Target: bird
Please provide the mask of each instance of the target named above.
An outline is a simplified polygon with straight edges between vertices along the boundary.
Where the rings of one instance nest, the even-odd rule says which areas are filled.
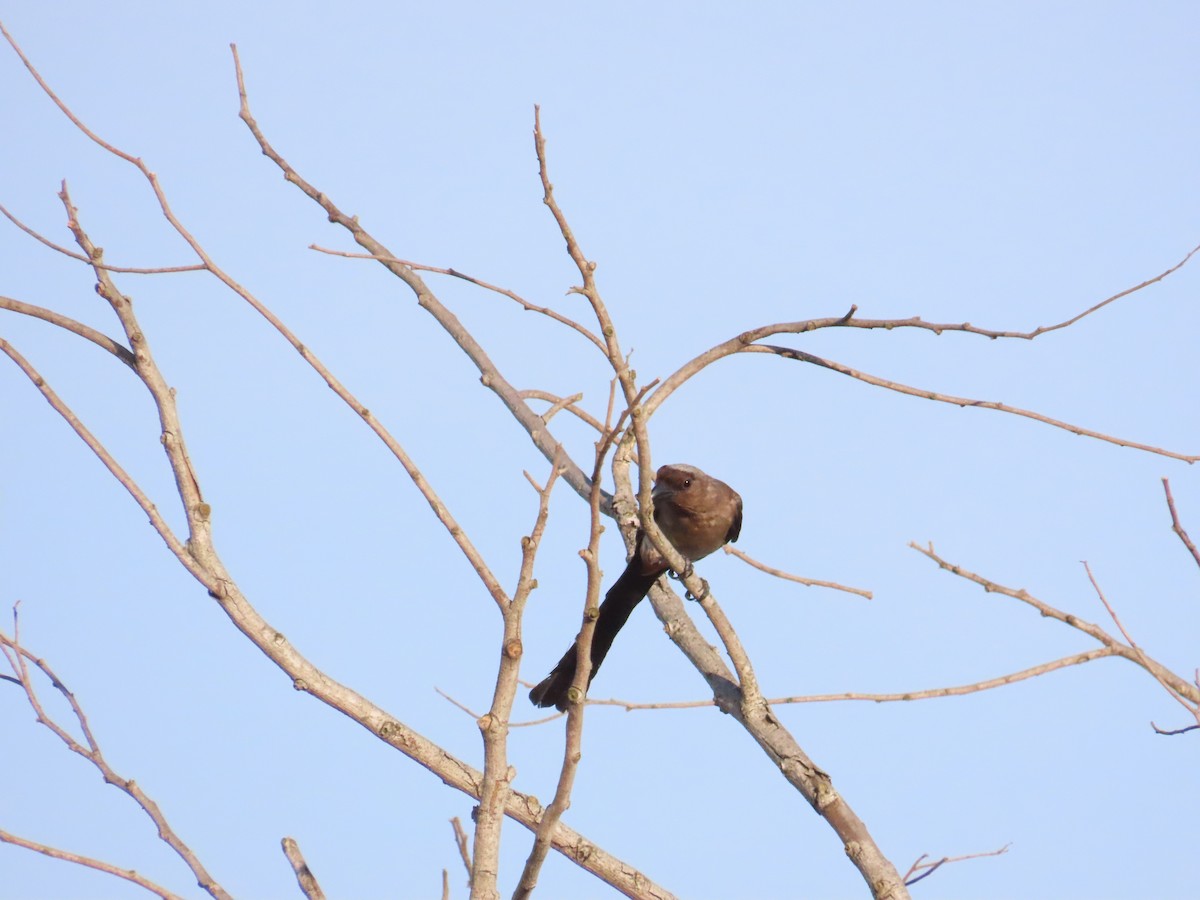
[[[737,540],[741,531],[743,503],[740,495],[726,484],[691,465],[673,464],[658,468],[652,493],[655,521],[662,533],[690,564]],[[591,669],[588,681],[589,687],[610,648],[616,635],[654,583],[670,567],[640,528],[635,541],[635,550],[622,573],[609,589],[599,608],[591,648]],[[574,641],[550,674],[530,691],[529,697],[534,705],[565,710],[569,703],[567,695],[576,673],[577,648]]]

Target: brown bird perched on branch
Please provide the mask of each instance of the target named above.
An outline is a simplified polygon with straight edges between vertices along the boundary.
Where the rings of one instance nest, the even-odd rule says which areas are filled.
[[[690,562],[699,560],[739,537],[742,519],[742,499],[732,488],[689,464],[665,465],[658,470],[652,493],[655,523],[678,552]],[[633,555],[622,574],[608,591],[599,609],[591,649],[590,684],[618,633],[635,607],[646,595],[653,583],[670,568],[652,543],[639,528]],[[551,673],[530,692],[530,699],[537,706],[565,710],[568,704],[567,693],[576,674],[576,645],[572,644]]]

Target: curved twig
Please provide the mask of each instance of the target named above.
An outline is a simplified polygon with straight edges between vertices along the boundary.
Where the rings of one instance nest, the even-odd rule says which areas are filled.
[[[190,869],[200,887],[217,900],[233,900],[230,896],[212,877],[194,852],[177,835],[156,803],[134,780],[124,778],[115,772],[106,760],[77,699],[44,659],[39,658],[18,643],[18,635],[11,638],[0,632],[0,646],[40,723],[47,728],[72,752],[87,760],[100,772],[106,783],[113,785],[133,799],[154,824],[160,837]],[[31,679],[28,663],[32,663],[44,675],[66,700],[84,736],[85,747],[48,714],[42,704]],[[127,878],[127,871],[82,857],[57,851],[58,857]],[[162,890],[139,881],[140,885],[156,891]],[[45,853],[44,848],[22,845]]]
[[[909,546],[934,562],[942,569],[980,586],[989,593],[996,593],[1021,601],[1039,612],[1042,616],[1054,619],[1088,635],[1118,656],[1125,658],[1143,668],[1171,691],[1195,704],[1200,703],[1200,687],[1191,684],[1140,650],[1121,642],[1098,626],[1079,617],[1062,611],[1044,602],[1023,589],[1016,589],[997,583],[946,560],[937,553],[931,544],[924,548],[912,541]]]
[[[734,556],[754,568],[778,578],[807,586],[823,587],[854,594],[869,599],[873,599],[873,593],[867,590],[844,585],[834,582],[807,578],[789,573],[767,565],[754,559],[744,552],[727,544],[723,549],[726,554]]]
[[[310,249],[326,254],[355,259],[363,259],[402,265],[414,270],[443,274],[463,280],[482,288],[505,296],[522,306],[524,310],[540,313],[574,330],[592,342],[602,353],[605,349],[604,344],[594,334],[581,324],[551,309],[534,304],[509,289],[503,288],[451,268],[443,268],[402,259],[381,256],[371,253],[359,253],[335,250],[312,244]]]
[[[998,402],[966,398],[913,387],[884,379],[798,349],[769,345],[756,344],[742,348],[741,352],[767,353],[816,365],[861,381],[906,395],[959,406],[989,409],[1031,419],[1075,434],[1157,455],[1180,460],[1190,464],[1200,460],[1200,455],[1189,455],[1119,438],[1069,423],[1032,411]]]
[[[130,274],[168,274],[185,272],[206,271],[204,264],[196,264],[181,266],[155,267],[127,267],[96,263],[84,256],[59,245],[25,224],[0,203],[0,213],[22,231],[47,247],[71,259],[94,265],[99,265],[107,271]]]
[[[772,705],[860,701],[879,703],[900,702],[966,695],[1009,685],[1063,668],[1117,655],[1117,651],[1107,646],[1038,665],[1016,672],[970,684],[905,692],[878,693],[847,692],[832,694],[787,696],[766,699]],[[707,700],[653,703],[638,703],[616,699],[588,700],[592,705],[616,706],[628,711],[664,709],[695,709],[712,707],[715,701]]]
[[[48,322],[84,338],[116,356],[123,363],[136,371],[134,356],[127,348],[101,332],[57,312],[0,295],[0,309],[6,309]]]

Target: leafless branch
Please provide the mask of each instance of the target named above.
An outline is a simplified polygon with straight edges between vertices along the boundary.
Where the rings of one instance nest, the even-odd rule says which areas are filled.
[[[963,407],[989,409],[1031,419],[1075,434],[1126,447],[1191,463],[1200,460],[1200,455],[1189,455],[1112,436],[1053,418],[1036,412],[998,402],[966,398],[913,387],[878,377],[797,349],[770,345],[755,344],[744,348],[742,352],[767,353],[816,365],[870,384],[907,395]]]
[[[1169,511],[1171,516],[1173,531],[1177,534],[1196,562],[1200,567],[1200,552],[1195,545],[1182,525],[1178,515],[1168,479],[1164,477],[1162,481]]]
[[[453,313],[442,304],[413,268],[404,264],[358,222],[357,217],[348,216],[337,207],[329,197],[304,179],[269,143],[251,112],[242,69],[236,46],[231,44],[240,100],[240,117],[250,131],[264,155],[279,167],[287,181],[297,187],[324,210],[330,221],[345,228],[357,243],[413,292],[420,307],[430,313],[480,371],[482,383],[493,391],[527,433],[534,444],[550,463],[566,460],[567,469],[563,477],[581,497],[587,497],[589,489],[586,476],[548,429],[545,422],[521,399],[518,392],[503,376],[484,350]],[[606,496],[606,504],[612,500]]]
[[[324,900],[325,895],[303,856],[296,840],[290,837],[284,837],[281,842],[284,854],[292,868],[301,891],[308,900]]]
[[[878,703],[908,701],[967,695],[1008,685],[1064,668],[1116,655],[1116,650],[1105,647],[1073,655],[994,678],[964,685],[893,693],[874,693],[848,692],[831,694],[786,696],[766,699],[770,705],[854,701],[866,701]],[[628,711],[640,710],[709,708],[715,704],[711,699],[691,701],[652,703],[638,703],[616,699],[589,699],[591,705],[617,706]]]
[[[721,709],[732,715],[753,735],[787,779],[834,829],[876,898],[896,900],[909,896],[895,867],[877,847],[864,824],[834,789],[828,775],[809,759],[794,739],[772,715],[759,690],[748,656],[709,588],[688,566],[654,523],[651,490],[653,474],[647,424],[654,397],[664,394],[665,382],[645,400],[637,388],[635,375],[621,352],[616,329],[603,302],[595,278],[596,265],[588,260],[556,199],[548,170],[545,139],[540,126],[540,112],[536,106],[534,137],[544,202],[551,212],[582,279],[582,285],[572,290],[584,295],[592,307],[628,412],[639,472],[638,518],[645,534],[675,572],[688,573],[683,581],[691,595],[702,598],[701,605],[721,637],[737,672],[737,682],[700,635],[672,592],[661,586],[653,587],[650,596],[656,612],[667,623],[668,632],[707,679]],[[627,444],[623,444],[614,461],[619,503],[626,474],[617,468]],[[630,510],[624,510],[614,507],[625,534]],[[578,702],[570,707],[568,728],[581,711]]]
[[[572,329],[592,342],[602,352],[606,351],[603,342],[590,331],[579,323],[551,309],[531,303],[511,290],[503,288],[451,268],[442,268],[401,259],[368,253],[359,253],[329,249],[313,244],[309,248],[324,253],[348,258],[374,260],[380,262],[399,264],[414,270],[442,274],[463,280],[482,288],[502,295],[521,305],[523,309],[544,315]]]
[[[723,549],[728,554],[734,556],[756,569],[779,578],[808,586],[823,587],[850,593],[869,599],[873,598],[872,592],[867,590],[843,585],[835,582],[811,579],[789,573],[767,565],[754,559],[744,552],[727,544]]]
[[[575,404],[584,397],[581,392],[569,397],[560,397],[545,391],[534,389],[528,389],[519,392],[522,399],[534,399],[546,401],[552,405],[541,416],[543,420],[548,423],[552,417],[560,411],[565,409],[602,434],[605,426],[597,419]]]
[[[998,856],[1007,852],[1012,844],[1007,844],[997,850],[950,857],[943,857],[935,862],[929,863],[923,862],[928,858],[928,854],[922,854],[913,864],[905,875],[905,884],[910,886],[929,876],[943,865],[966,860]],[[911,877],[917,872],[923,869],[927,870],[915,877]]]
[[[0,203],[0,212],[20,230],[49,248],[72,259],[92,265],[97,263],[50,240],[25,224]],[[205,266],[200,264],[166,267],[133,267],[113,266],[101,263],[100,267],[107,271],[131,274],[167,274],[184,272],[205,271]]]
[[[52,732],[69,750],[90,762],[101,774],[106,783],[113,785],[133,799],[154,824],[160,837],[190,869],[200,887],[217,900],[231,900],[230,895],[213,879],[194,852],[179,838],[154,800],[136,783],[117,774],[108,763],[91,729],[87,718],[76,697],[45,660],[37,657],[19,644],[19,634],[14,628],[13,638],[0,631],[0,647],[37,718],[37,722]],[[29,662],[39,670],[68,703],[84,738],[85,747],[45,711],[31,677]],[[125,871],[71,854],[64,854],[57,857],[126,877]],[[161,889],[138,881],[144,887],[161,893]],[[39,845],[28,849],[46,850]],[[14,623],[18,620],[14,607]]]
[[[296,688],[309,693],[343,713],[410,758],[436,773],[446,784],[478,798],[483,775],[404,725],[366,698],[337,682],[311,664],[249,604],[224,566],[213,545],[208,525],[209,509],[203,500],[182,439],[182,431],[170,390],[157,369],[133,317],[131,303],[116,289],[96,247],[82,247],[101,283],[101,292],[128,331],[136,328],[137,340],[131,340],[138,374],[147,385],[159,411],[165,449],[172,468],[188,522],[190,536],[185,552],[177,540],[171,546],[187,569],[201,581],[234,623],[266,656],[290,675]],[[263,315],[374,429],[378,424],[273,314],[211,259],[175,215],[154,173],[141,160],[105,142],[89,129],[52,93],[5,31],[7,37],[41,86],[71,121],[98,145],[138,168],[150,184],[165,218],[195,252],[209,272]],[[551,838],[557,848],[588,847],[589,853],[575,856],[577,862],[631,897],[665,893],[634,868],[617,860],[561,823]],[[133,485],[115,463],[49,389],[39,375],[5,341],[0,348],[11,356],[126,486]],[[532,829],[540,817],[541,805],[531,796],[512,792],[505,807],[507,814]],[[557,450],[542,420],[520,401],[513,400],[520,408],[515,413],[541,447]],[[158,514],[135,486],[128,488],[154,521]],[[65,189],[62,194],[78,243],[82,237]],[[239,84],[247,125],[261,138],[246,107],[244,85]],[[479,349],[484,381],[496,372]],[[416,289],[421,303],[437,300],[421,287]],[[577,490],[586,489],[585,478],[568,474]],[[345,224],[352,220],[338,212],[332,218]],[[464,330],[453,336],[473,344]],[[448,528],[457,539],[462,530],[451,524]],[[377,243],[367,249],[388,255]],[[266,144],[263,152],[279,161]],[[513,391],[507,386],[504,395],[512,400]],[[372,242],[359,228],[357,237]],[[293,171],[289,179],[299,183]]]
[[[507,762],[507,738],[523,650],[521,636],[522,617],[531,592],[536,585],[534,574],[536,558],[548,519],[550,498],[558,478],[566,467],[556,463],[552,465],[544,487],[537,485],[526,472],[526,477],[537,491],[538,506],[533,529],[522,541],[522,559],[513,599],[504,610],[502,652],[491,708],[477,721],[484,743],[484,777],[476,816],[471,888],[471,900],[491,900],[499,896],[498,888],[500,836],[514,772]],[[539,823],[538,833],[546,826]]]
[[[596,445],[589,498],[589,534],[587,547],[579,553],[586,566],[585,608],[582,627],[575,643],[576,665],[575,677],[567,695],[571,701],[567,711],[563,756],[554,796],[542,817],[513,895],[514,900],[528,900],[536,886],[541,871],[552,845],[551,838],[568,806],[581,755],[584,714],[582,700],[586,691],[591,669],[591,648],[598,612],[601,572],[599,565],[599,547],[601,531],[601,478],[605,460],[621,424],[611,428],[612,404],[601,432],[603,436]]]
[[[101,461],[117,481],[126,489],[149,518],[152,525],[178,560],[193,574],[199,577],[202,573],[151,501],[133,479],[74,413],[58,396],[41,375],[8,341],[0,337],[0,351],[9,356],[36,387],[51,406],[59,414]]]
[[[1148,657],[1133,639],[1121,621],[1117,613],[1106,597],[1102,589],[1094,575],[1088,562],[1082,561],[1089,581],[1109,615],[1129,646],[1137,656],[1138,663],[1154,676],[1172,698],[1181,705],[1200,722],[1200,705],[1190,703],[1173,688],[1171,683],[1167,681],[1153,668],[1147,664]]]
[[[183,898],[147,879],[131,869],[123,869],[100,860],[52,847],[20,837],[4,830],[0,830],[0,842],[6,843],[36,852],[51,858],[62,860],[109,874],[137,885],[165,900],[183,900]]]
[[[932,545],[925,547],[910,542],[911,547],[935,562],[941,568],[959,577],[977,584],[990,593],[995,593],[1021,601],[1039,612],[1042,616],[1054,619],[1089,636],[1111,651],[1113,655],[1122,657],[1142,667],[1178,698],[1187,700],[1194,704],[1200,703],[1200,688],[1189,683],[1139,649],[1120,641],[1096,625],[1052,606],[1034,596],[1024,589],[1016,589],[997,583],[946,560],[935,551]]]
[[[54,311],[0,295],[0,309],[6,309],[46,321],[86,339],[114,355],[130,368],[136,370],[134,356],[127,348],[106,335],[86,325]]]
[[[1181,260],[1158,275],[1143,281],[1138,284],[1114,294],[1075,316],[1056,324],[1048,326],[1040,326],[1033,331],[1025,334],[1011,334],[1003,333],[996,336],[1028,338],[1032,339],[1044,333],[1068,327],[1106,306],[1163,280],[1183,267],[1200,249],[1199,245],[1190,250]]]

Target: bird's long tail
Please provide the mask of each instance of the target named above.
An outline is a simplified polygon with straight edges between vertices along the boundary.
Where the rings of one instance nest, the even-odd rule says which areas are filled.
[[[624,625],[632,611],[645,596],[662,571],[643,572],[641,563],[636,554],[616,582],[612,585],[600,606],[591,648],[591,669],[588,685],[594,678],[616,635]],[[576,644],[570,647],[547,677],[530,691],[530,700],[538,707],[552,706],[564,711],[567,705],[567,693],[576,675]]]

